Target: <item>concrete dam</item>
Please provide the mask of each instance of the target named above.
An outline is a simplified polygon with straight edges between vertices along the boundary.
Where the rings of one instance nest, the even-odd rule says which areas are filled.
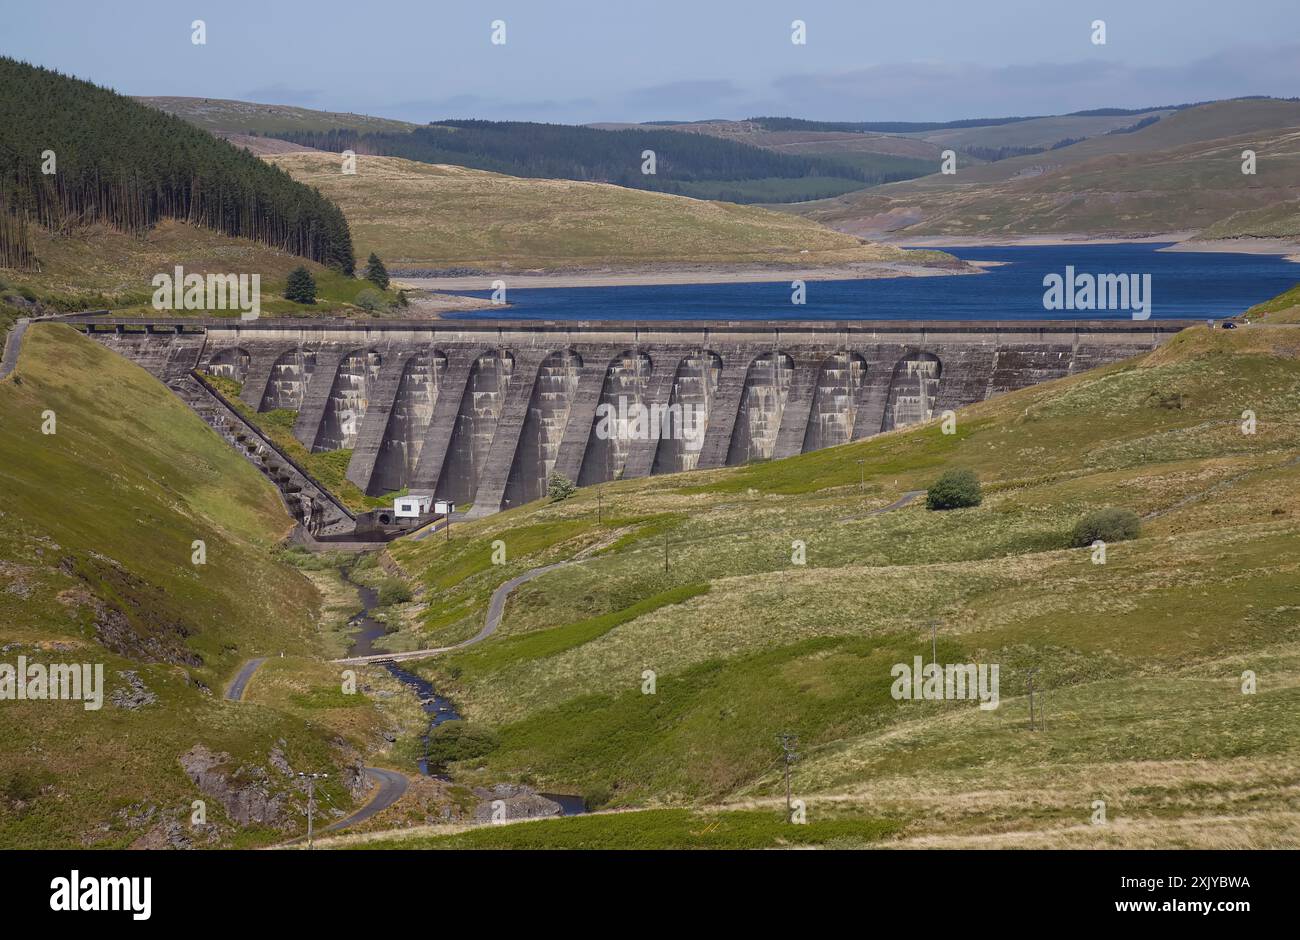
[[[403,321],[175,319],[145,321],[125,318],[74,322],[96,340],[143,366],[194,404],[196,372],[237,381],[244,406],[259,413],[282,408],[296,413],[292,434],[312,452],[351,450],[346,477],[371,496],[405,489],[453,500],[479,516],[540,498],[553,471],[581,485],[792,456],[909,425],[1007,391],[1072,374],[1148,351],[1188,325],[1188,321],[882,322],[585,322],[470,320]],[[306,481],[295,490],[309,525],[318,531],[346,529],[346,521]],[[257,434],[226,415],[224,428],[240,441]]]

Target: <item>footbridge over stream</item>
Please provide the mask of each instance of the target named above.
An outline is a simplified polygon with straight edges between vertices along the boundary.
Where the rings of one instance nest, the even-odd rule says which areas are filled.
[[[576,322],[496,320],[160,319],[100,318],[69,321],[172,386],[197,371],[239,382],[241,402],[254,411],[286,409],[294,413],[293,435],[310,451],[351,451],[346,477],[372,496],[404,489],[470,504],[479,516],[541,497],[553,471],[581,484],[730,465],[800,454],[906,426],[1001,393],[1072,374],[1151,350],[1192,321],[640,322]]]

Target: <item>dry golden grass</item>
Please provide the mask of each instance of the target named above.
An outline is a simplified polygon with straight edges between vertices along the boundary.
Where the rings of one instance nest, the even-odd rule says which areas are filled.
[[[650,263],[823,265],[900,260],[905,254],[896,248],[874,245],[793,216],[758,208],[623,188],[601,183],[521,178],[454,166],[425,164],[392,157],[359,156],[356,175],[343,175],[338,154],[303,152],[266,157],[299,180],[316,187],[344,209],[360,259],[375,251],[392,267],[471,267],[502,271]]]

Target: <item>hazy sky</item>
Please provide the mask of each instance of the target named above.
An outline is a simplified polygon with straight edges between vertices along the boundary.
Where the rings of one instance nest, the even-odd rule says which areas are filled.
[[[129,94],[219,97],[368,113],[419,121],[459,116],[573,122],[785,115],[837,120],[947,120],[967,117],[1054,113],[1106,106],[1139,107],[1251,94],[1300,96],[1300,0],[602,0],[515,0],[335,2],[331,0],[45,0],[34,4],[0,0],[0,52],[77,75]],[[807,45],[791,44],[791,21],[807,22]],[[207,45],[192,45],[190,23],[206,21]],[[506,21],[506,44],[490,44],[491,21]],[[1106,20],[1107,44],[1093,45],[1091,22]]]

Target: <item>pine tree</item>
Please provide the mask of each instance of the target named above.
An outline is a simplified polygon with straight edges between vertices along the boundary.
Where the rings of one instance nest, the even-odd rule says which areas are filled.
[[[381,290],[387,290],[389,283],[389,276],[383,263],[373,251],[369,256],[363,277],[373,283]]]
[[[305,304],[314,304],[316,297],[316,282],[310,271],[304,266],[299,266],[289,274],[284,296],[289,300]]]
[[[63,234],[97,222],[126,233],[141,234],[168,218],[268,245],[352,274],[355,262],[348,226],[340,209],[314,189],[294,180],[284,171],[175,117],[103,88],[0,55],[0,266],[36,271],[40,265],[32,250],[30,234],[35,227]],[[47,150],[52,172],[46,172]]]

